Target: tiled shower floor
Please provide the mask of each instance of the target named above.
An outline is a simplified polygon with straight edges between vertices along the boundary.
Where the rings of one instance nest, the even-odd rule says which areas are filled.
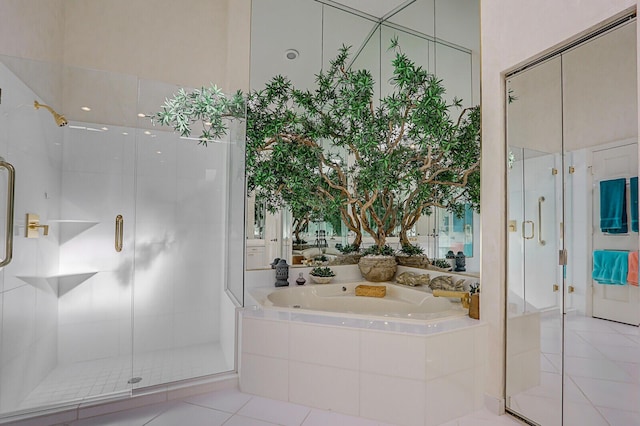
[[[135,388],[151,386],[174,381],[232,370],[234,366],[225,359],[221,346],[217,343],[212,343],[181,348],[136,354],[132,363],[131,356],[125,356],[88,361],[58,366],[24,400],[19,408],[23,409],[83,399],[117,392],[128,391],[131,387]],[[127,383],[132,377],[142,377],[141,381],[134,384]]]

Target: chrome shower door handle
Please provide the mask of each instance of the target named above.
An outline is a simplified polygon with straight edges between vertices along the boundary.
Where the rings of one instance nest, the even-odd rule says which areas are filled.
[[[121,252],[123,247],[123,216],[121,215],[117,215],[115,219],[115,248],[116,252]]]
[[[7,198],[6,220],[5,233],[6,231],[5,242],[5,258],[0,261],[0,268],[7,265],[12,261],[13,243],[13,230],[14,208],[15,178],[15,168],[1,157],[0,158],[0,167],[6,169],[8,173]]]
[[[540,196],[538,199],[538,224],[539,222],[538,243],[543,246],[547,243],[542,238],[542,204],[545,200],[545,196]]]
[[[522,238],[527,239],[533,239],[535,234],[535,225],[533,221],[526,220],[528,221],[522,221],[522,226],[521,230]],[[526,233],[526,227],[527,223],[531,225],[531,234],[527,236]]]

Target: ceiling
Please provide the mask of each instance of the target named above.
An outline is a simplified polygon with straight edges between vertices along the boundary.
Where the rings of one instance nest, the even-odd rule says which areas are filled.
[[[416,0],[338,0],[334,1],[328,0],[329,1],[318,0],[318,1],[329,4],[333,3],[342,5],[348,8],[357,10],[377,18],[382,18],[386,16],[391,12],[406,4],[412,3]]]
[[[383,84],[390,78],[392,53],[387,50],[391,39],[397,35],[403,51],[420,65],[444,78],[448,93],[474,103],[478,101],[477,84],[469,82],[471,51],[479,52],[479,13],[477,0],[253,0],[252,7],[251,42],[251,75],[250,88],[260,90],[276,75],[286,75],[297,88],[315,88],[315,76],[321,69],[326,69],[343,45],[351,46],[352,59],[362,50],[354,65],[357,69],[370,69],[383,97],[388,87]],[[445,40],[461,49],[440,45],[435,49],[432,39]],[[293,49],[300,55],[294,60],[287,59],[285,53]],[[378,27],[382,18],[392,26]],[[408,31],[397,31],[401,27]]]

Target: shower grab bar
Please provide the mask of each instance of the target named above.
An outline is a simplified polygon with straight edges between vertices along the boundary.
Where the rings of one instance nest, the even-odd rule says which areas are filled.
[[[10,263],[12,259],[13,249],[14,200],[15,186],[15,169],[12,164],[4,160],[4,158],[0,157],[0,167],[7,169],[8,175],[7,200],[6,222],[5,257],[0,263],[0,267],[4,267]]]
[[[121,215],[117,215],[115,221],[115,248],[116,252],[121,252],[123,247],[123,216]]]
[[[545,196],[540,196],[538,199],[538,229],[539,227],[538,234],[538,243],[543,246],[547,243],[542,238],[542,204],[545,200]]]

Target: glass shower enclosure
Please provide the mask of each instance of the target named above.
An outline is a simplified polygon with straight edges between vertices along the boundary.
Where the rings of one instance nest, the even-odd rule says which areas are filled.
[[[235,370],[235,306],[242,305],[242,265],[243,223],[244,191],[244,119],[229,120],[227,137],[204,146],[153,124],[149,118],[178,87],[125,75],[0,56],[0,174],[2,256],[6,265],[0,269],[0,421],[49,409],[120,397],[198,378],[213,379],[217,374]]]

